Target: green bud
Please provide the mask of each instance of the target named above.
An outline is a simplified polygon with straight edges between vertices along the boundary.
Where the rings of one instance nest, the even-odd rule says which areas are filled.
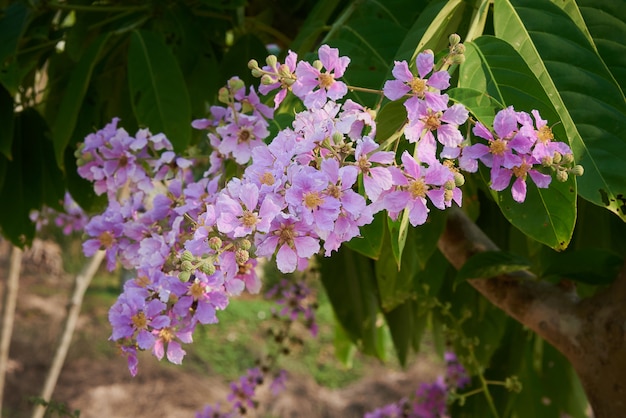
[[[284,64],[283,64],[279,66],[278,71],[278,75],[282,77],[289,78],[290,78],[294,75],[293,74],[289,68],[288,65]]]
[[[451,180],[449,180],[445,182],[444,187],[446,191],[450,191],[457,187],[455,181]]]
[[[460,187],[464,185],[465,181],[465,179],[462,173],[458,172],[455,172],[454,175],[454,182],[457,187]]]
[[[564,182],[568,180],[568,175],[567,171],[563,170],[558,170],[556,173],[556,179],[560,182]]]
[[[464,63],[465,59],[465,55],[461,54],[462,55],[453,55],[451,60],[452,64],[460,64]]]
[[[249,259],[249,254],[247,250],[239,249],[235,251],[235,256],[237,264],[242,265],[246,263]]]
[[[229,90],[225,87],[223,87],[219,89],[218,94],[218,100],[222,103],[228,104],[230,101],[230,94]]]
[[[249,250],[251,247],[251,242],[247,239],[243,238],[245,239],[241,239],[238,243],[238,248],[245,250]]]
[[[263,76],[263,72],[259,69],[255,69],[257,68],[251,70],[252,77],[259,78]]]
[[[214,250],[216,251],[220,249],[222,246],[222,240],[218,237],[211,237],[208,241],[209,247]]]
[[[252,59],[248,61],[248,68],[252,70],[258,70],[259,68],[258,62],[256,60]]]
[[[231,90],[233,91],[237,91],[245,87],[245,84],[241,79],[237,78],[233,78],[228,81],[228,85]]]
[[[179,280],[180,280],[183,282],[187,282],[190,280],[191,274],[189,271],[181,271],[178,275]]]
[[[567,165],[570,164],[574,162],[574,158],[573,154],[567,154],[563,155],[563,163]]]
[[[340,144],[344,142],[344,135],[338,132],[334,132],[332,136],[333,145],[334,144]]]
[[[194,268],[193,263],[190,261],[186,260],[181,263],[181,269],[184,271],[191,272]]]
[[[182,261],[189,261],[189,262],[193,261],[195,257],[193,255],[189,250],[185,250],[182,255],[181,258]]]
[[[270,76],[271,75],[265,74],[261,76],[261,84],[265,85],[269,85],[274,83],[277,81]]]
[[[582,176],[584,173],[584,167],[581,165],[576,165],[568,171],[575,176]]]
[[[319,60],[315,60],[312,65],[312,66],[318,70],[321,70],[323,67],[323,63]]]
[[[555,152],[553,158],[554,165],[555,164],[559,164],[562,160],[562,156],[563,157],[559,152]]]
[[[455,54],[461,55],[465,53],[466,49],[465,45],[461,43],[459,43],[454,47],[452,52]]]
[[[266,59],[266,64],[272,68],[276,68],[274,67],[276,66],[278,61],[276,56],[274,55],[269,55]]]
[[[457,34],[452,34],[449,36],[449,40],[450,46],[454,47],[455,46],[460,43],[461,39],[461,37]]]
[[[204,262],[200,265],[199,270],[208,275],[211,275],[215,273],[216,269],[213,263],[211,262]]]
[[[547,167],[549,167],[553,165],[553,158],[549,156],[547,156],[542,159],[542,166]]]

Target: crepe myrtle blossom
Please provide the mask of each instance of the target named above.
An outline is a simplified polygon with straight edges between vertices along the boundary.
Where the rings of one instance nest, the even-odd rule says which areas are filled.
[[[440,91],[447,89],[450,85],[449,80],[451,75],[446,71],[434,71],[434,53],[430,50],[426,50],[417,55],[416,59],[417,77],[411,72],[406,61],[395,61],[392,73],[395,79],[386,81],[383,90],[386,97],[391,100],[397,100],[406,95],[411,96],[404,104],[409,113],[420,101],[424,101],[429,108],[440,108],[447,104],[447,99],[441,96]],[[445,99],[446,103],[442,103]]]
[[[278,108],[291,88],[296,79],[295,73],[297,61],[297,54],[290,50],[287,55],[283,64],[280,64],[275,56],[269,56],[266,60],[267,65],[259,68],[258,63],[253,60],[249,62],[249,67],[252,71],[253,76],[261,77],[261,83],[259,87],[259,92],[265,96],[273,90],[280,89],[274,98],[274,109]]]
[[[369,137],[364,137],[363,139],[357,140],[357,144],[355,150],[355,155],[356,165],[363,177],[364,186],[367,197],[373,202],[377,200],[382,192],[390,189],[393,185],[391,173],[386,165],[392,164],[395,159],[395,154],[390,151],[379,151],[379,146],[374,140]],[[373,163],[378,163],[384,166],[373,166]]]
[[[529,175],[538,188],[547,188],[553,178],[549,175],[541,173],[532,167],[540,163],[534,157],[525,155],[521,156],[516,155],[511,158],[510,168],[504,167],[492,168],[491,173],[491,188],[496,191],[501,191],[508,187],[513,176],[515,177],[511,190],[512,196],[514,200],[521,203],[525,200],[527,191],[526,179]]]
[[[319,60],[312,65],[305,61],[299,61],[296,67],[295,74],[297,78],[295,82],[292,86],[293,93],[302,100],[307,108],[320,108],[326,103],[327,99],[338,100],[347,94],[347,84],[336,80],[342,77],[350,61],[349,57],[339,57],[339,53],[338,49],[329,47],[328,45],[323,45],[318,49]]]

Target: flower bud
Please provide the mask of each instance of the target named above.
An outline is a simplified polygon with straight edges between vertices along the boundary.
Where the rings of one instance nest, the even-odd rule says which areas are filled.
[[[570,164],[574,162],[574,158],[573,154],[569,153],[570,154],[564,154],[563,157],[563,163],[567,165],[568,164]]]
[[[250,59],[248,63],[248,68],[252,70],[258,70],[259,68],[258,62],[254,59]]]
[[[211,237],[208,241],[209,246],[212,250],[216,251],[219,250],[222,246],[222,240],[218,237]]]
[[[245,88],[245,84],[241,79],[233,77],[227,83],[230,89],[235,92],[243,88]]]
[[[452,52],[455,54],[460,55],[464,54],[466,50],[466,48],[464,44],[460,43],[454,47]]]
[[[209,261],[205,261],[200,265],[199,270],[208,275],[211,275],[215,273],[216,269],[213,263]]]
[[[186,260],[181,263],[181,269],[184,271],[191,272],[194,268],[193,263],[190,261]]]
[[[191,274],[189,271],[181,271],[178,275],[179,280],[181,280],[181,282],[187,282],[190,280]]]
[[[566,171],[562,170],[558,170],[556,173],[556,179],[560,182],[564,182],[568,180],[568,174]]]
[[[454,182],[456,187],[460,187],[464,185],[465,181],[465,179],[462,173],[458,172],[455,172],[454,175]]]
[[[278,61],[276,56],[274,55],[270,55],[266,58],[266,62],[269,67],[274,68],[276,67]]]
[[[449,180],[444,183],[444,187],[446,191],[450,191],[456,188],[456,184],[454,180]]]
[[[465,59],[465,55],[461,54],[462,55],[454,55],[451,60],[452,62],[452,64],[460,64],[464,63]]]
[[[218,100],[222,103],[228,104],[230,101],[230,93],[228,89],[224,87],[223,87],[219,89],[218,94]]]
[[[541,162],[543,167],[549,167],[553,165],[553,158],[549,156],[547,156],[543,158]]]
[[[282,77],[289,78],[291,78],[293,75],[287,64],[283,64],[279,66],[278,71],[278,75]]]
[[[238,248],[240,248],[244,250],[249,250],[251,247],[251,242],[247,239],[243,238],[245,239],[241,239],[238,243]]]
[[[261,76],[261,84],[266,85],[270,85],[275,83],[277,81],[269,75],[267,74],[265,74]]]
[[[453,190],[448,190],[447,188],[444,192],[444,198],[445,202],[450,202],[453,198]]]
[[[461,41],[461,37],[458,34],[454,33],[456,34],[452,34],[449,36],[449,40],[450,46],[454,47],[455,46]]]
[[[312,65],[315,69],[320,70],[323,68],[323,63],[319,60],[315,60]]]
[[[235,252],[235,257],[237,264],[242,265],[246,263],[249,259],[249,254],[247,250],[239,249],[238,248]]]
[[[190,262],[194,260],[194,256],[193,255],[189,250],[185,250],[181,256],[181,259],[184,263],[184,261],[188,261]]]
[[[575,176],[582,176],[584,173],[584,167],[581,165],[576,165],[568,171]]]
[[[263,72],[259,69],[255,69],[257,68],[251,70],[252,77],[259,78],[263,76]]]
[[[554,165],[555,164],[559,164],[562,160],[562,154],[558,153],[560,152],[555,152],[553,158]]]

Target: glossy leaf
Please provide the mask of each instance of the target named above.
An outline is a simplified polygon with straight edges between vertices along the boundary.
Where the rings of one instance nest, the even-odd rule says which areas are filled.
[[[459,282],[471,279],[486,279],[526,269],[530,267],[531,263],[523,257],[515,254],[502,251],[486,251],[472,255],[458,271],[455,281]]]
[[[496,0],[494,10],[494,23],[497,36],[512,44],[540,81],[562,122],[577,160],[585,169],[585,174],[579,180],[579,192],[582,197],[596,204],[607,208],[626,220],[626,184],[623,180],[623,162],[626,158],[626,103],[623,95],[612,75],[585,35],[563,10],[549,2],[537,0]]]
[[[463,87],[486,92],[492,99],[506,106],[515,105],[516,110],[530,111],[536,109],[551,124],[555,138],[560,139],[567,137],[561,124],[552,125],[559,119],[558,115],[539,82],[513,47],[501,40],[490,36],[484,36],[467,45],[467,58],[461,69],[459,84]],[[512,199],[510,188],[498,193],[492,192],[505,217],[514,225],[527,235],[555,249],[565,249],[571,239],[575,224],[576,214],[576,181],[572,176],[565,182],[552,181],[548,189],[538,189],[529,177],[526,182],[528,191],[524,203],[520,204]],[[479,112],[484,113],[484,108],[479,108]],[[472,101],[468,101],[468,105],[472,107]],[[490,178],[486,173],[485,178]]]
[[[83,102],[86,93],[91,80],[94,68],[100,59],[103,50],[110,36],[110,32],[99,37],[94,43],[92,43],[89,47],[73,70],[59,107],[55,122],[52,129],[55,155],[59,167],[63,167],[64,162],[63,158],[65,149],[69,143],[75,128]]]
[[[305,21],[300,28],[296,37],[291,43],[290,48],[298,54],[302,55],[314,49],[317,42],[320,36],[327,28],[328,21],[337,8],[340,4],[340,0],[322,0],[316,2],[315,6],[307,16]]]
[[[190,100],[182,73],[175,58],[169,50],[155,34],[147,31],[134,31],[131,36],[128,60],[128,75],[133,107],[136,118],[142,126],[148,126],[153,133],[163,132],[173,144],[175,151],[181,152],[190,141],[191,133],[191,117]]]

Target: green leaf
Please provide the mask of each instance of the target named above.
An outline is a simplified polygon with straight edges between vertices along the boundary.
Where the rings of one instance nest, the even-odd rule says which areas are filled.
[[[381,340],[383,336],[377,325],[377,319],[379,302],[376,295],[376,288],[373,261],[343,246],[332,258],[323,257],[320,261],[320,269],[322,282],[332,305],[337,319],[350,338],[364,353],[372,355],[382,359],[385,355]]]
[[[379,259],[383,245],[382,237],[384,233],[386,213],[380,212],[374,216],[373,222],[360,228],[361,236],[355,237],[343,245],[365,256],[375,260]]]
[[[64,153],[65,149],[69,143],[75,128],[85,95],[89,86],[94,68],[100,59],[103,49],[110,37],[110,33],[105,33],[90,45],[72,72],[66,91],[61,100],[60,106],[52,129],[55,155],[59,167],[63,167],[64,161]]]
[[[604,206],[626,220],[626,183],[624,179],[623,162],[626,158],[626,104],[623,94],[612,75],[585,35],[566,13],[552,3],[539,0],[495,0],[494,21],[496,34],[514,46],[539,80],[560,117],[577,160],[585,169],[585,173],[578,181],[578,193],[584,198],[600,206]]]
[[[0,131],[0,153],[8,159],[12,159],[11,150],[13,140],[14,126],[14,113],[13,104],[14,106],[13,98],[9,92],[2,86],[0,86],[0,118],[3,122],[3,127]]]
[[[425,321],[421,321],[420,327],[416,327],[417,314],[414,309],[413,302],[409,300],[396,307],[392,310],[385,313],[385,318],[391,334],[392,339],[400,365],[404,367],[406,364],[406,360],[414,338],[414,333],[423,334],[425,327]]]
[[[590,249],[570,251],[563,253],[555,253],[551,255],[546,267],[542,273],[543,276],[555,276],[594,285],[602,285],[612,283],[616,278],[624,262],[623,258],[610,251],[595,248],[597,249]]]
[[[402,255],[406,244],[406,240],[409,228],[409,215],[408,210],[404,210],[398,220],[387,219],[387,225],[390,237],[389,246],[393,260],[395,260],[397,270],[401,270]]]
[[[536,108],[551,125],[559,120],[559,116],[539,82],[524,61],[511,45],[497,38],[489,36],[483,36],[467,44],[466,62],[461,66],[459,84],[463,87],[486,92],[491,99],[506,106],[515,105],[517,110],[529,111]],[[529,177],[527,181],[527,193],[525,202],[521,204],[514,201],[509,189],[499,193],[491,192],[506,218],[528,236],[553,248],[560,250],[566,248],[571,239],[576,220],[576,180],[572,176],[564,183],[553,180],[548,189],[538,189]],[[552,125],[555,138],[567,138],[562,124]],[[490,177],[486,169],[480,169],[486,179]],[[484,107],[477,110],[483,113]]]
[[[622,90],[622,95],[626,90],[626,44],[623,39],[626,39],[626,9],[622,0],[578,0],[579,7],[589,32],[590,32],[598,52]]]
[[[226,79],[222,81],[222,85],[233,76],[237,76],[243,80],[248,86],[258,82],[251,74],[250,70],[247,65],[250,59],[254,59],[261,63],[265,62],[268,53],[265,44],[256,36],[252,34],[246,34],[238,38],[235,43],[228,51],[223,58],[220,66],[221,72]]]
[[[19,40],[22,36],[30,18],[28,5],[24,2],[12,2],[12,4],[3,10],[2,18],[0,18],[0,69],[4,69],[7,62],[16,52]]]
[[[354,356],[356,352],[356,347],[338,320],[335,320],[334,326],[335,330],[333,344],[336,358],[347,368],[352,368]]]
[[[376,117],[376,142],[381,145],[390,138],[395,137],[401,134],[401,129],[407,121],[407,113],[402,101],[393,101],[384,105]]]
[[[305,21],[301,26],[296,37],[292,42],[290,46],[291,50],[295,51],[298,55],[302,55],[312,50],[315,46],[320,36],[326,29],[328,21],[339,5],[339,0],[321,0],[316,2],[314,7],[307,16]]]
[[[463,104],[471,113],[475,118],[486,126],[490,126],[493,124],[493,120],[498,110],[499,110],[505,107],[485,91],[468,88],[458,87],[446,91],[452,101]]]
[[[454,282],[458,283],[470,279],[486,279],[522,270],[528,269],[531,265],[530,261],[518,255],[502,251],[486,251],[474,255],[468,259],[458,272]]]
[[[184,78],[176,60],[169,50],[156,34],[146,31],[138,30],[132,32],[128,60],[128,75],[133,107],[138,122],[142,125],[150,128],[153,133],[161,132],[165,134],[172,143],[176,152],[182,152],[189,143],[191,136],[191,114],[190,101]]]

